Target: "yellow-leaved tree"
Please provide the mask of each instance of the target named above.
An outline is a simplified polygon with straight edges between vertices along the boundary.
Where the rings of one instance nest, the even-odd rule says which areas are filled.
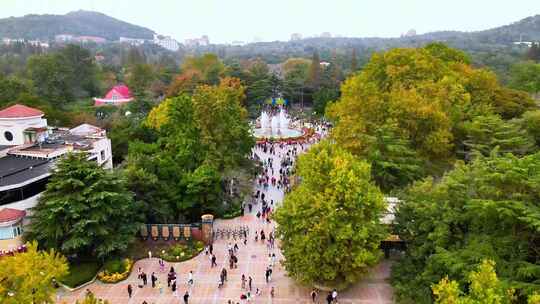
[[[53,280],[59,280],[68,273],[68,265],[65,257],[53,250],[47,252],[37,250],[37,242],[29,244],[26,252],[17,254],[11,257],[5,257],[0,260],[0,303],[5,304],[38,303],[54,303],[52,297],[55,291]]]

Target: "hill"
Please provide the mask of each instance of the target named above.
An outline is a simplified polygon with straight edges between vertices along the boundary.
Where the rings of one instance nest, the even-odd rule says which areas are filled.
[[[55,35],[66,34],[70,34],[80,36],[96,36],[106,38],[107,40],[114,41],[122,37],[145,39],[152,39],[154,32],[150,29],[128,23],[111,17],[101,13],[88,11],[76,11],[63,15],[28,15],[21,17],[13,17],[0,19],[0,38],[12,38],[35,39],[45,40],[54,39]]]

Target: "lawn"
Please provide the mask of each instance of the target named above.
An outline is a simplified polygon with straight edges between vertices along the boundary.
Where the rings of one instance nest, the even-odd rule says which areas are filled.
[[[100,264],[96,261],[84,262],[69,263],[69,274],[61,280],[62,283],[71,288],[79,286],[91,280],[97,273],[100,268]]]

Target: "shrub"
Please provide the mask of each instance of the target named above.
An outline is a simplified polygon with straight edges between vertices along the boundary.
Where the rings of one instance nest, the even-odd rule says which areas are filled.
[[[133,266],[133,261],[128,258],[122,260],[118,259],[112,260],[107,261],[103,267],[103,270],[99,272],[97,277],[101,281],[105,283],[116,283],[120,281],[125,280],[129,275]]]

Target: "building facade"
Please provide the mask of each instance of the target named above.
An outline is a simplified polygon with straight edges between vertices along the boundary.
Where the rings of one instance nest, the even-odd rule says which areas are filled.
[[[88,124],[84,124],[72,129],[49,127],[42,111],[22,105],[15,105],[0,111],[0,250],[14,250],[22,245],[21,233],[28,221],[27,215],[31,215],[31,210],[38,202],[39,196],[44,190],[57,160],[67,153],[87,153],[88,159],[94,161],[105,169],[112,169],[112,156],[111,141],[107,136],[105,130]]]

